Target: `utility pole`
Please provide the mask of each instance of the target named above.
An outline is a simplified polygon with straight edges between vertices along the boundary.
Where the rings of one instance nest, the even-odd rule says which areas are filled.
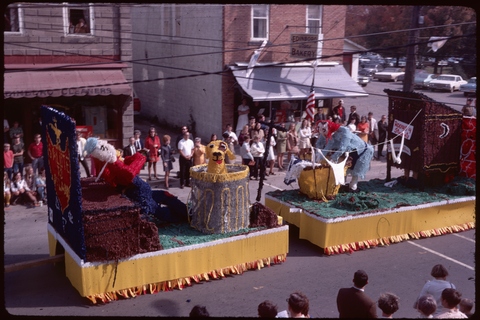
[[[408,92],[413,91],[414,87],[414,78],[416,66],[416,55],[418,50],[418,46],[413,44],[417,42],[419,36],[419,32],[418,28],[419,24],[419,17],[421,6],[414,6],[413,8],[411,22],[411,29],[412,29],[409,33],[409,37],[407,51],[407,59],[406,64],[405,75],[403,85],[403,91]]]

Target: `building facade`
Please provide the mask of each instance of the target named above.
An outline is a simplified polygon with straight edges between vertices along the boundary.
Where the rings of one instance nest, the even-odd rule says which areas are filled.
[[[105,139],[118,148],[128,144],[128,138],[133,135],[132,69],[131,16],[131,5],[75,3],[14,3],[5,8],[4,45],[4,119],[8,119],[10,126],[17,120],[23,128],[25,145],[33,140],[35,123],[39,118],[41,105],[48,105],[60,110],[74,118],[78,126],[87,128],[92,135]]]
[[[343,92],[331,89],[343,83],[353,84],[358,96],[367,95],[343,69],[343,55],[346,6],[338,5],[226,5],[216,4],[196,5],[163,4],[132,7],[133,35],[134,89],[142,101],[142,115],[158,119],[161,124],[177,127],[188,125],[194,134],[207,140],[212,133],[221,134],[228,123],[235,127],[238,115],[237,108],[243,98],[247,99],[252,116],[260,110],[268,117],[272,109],[280,109],[288,104],[288,111],[303,111],[312,81],[312,62],[317,59],[319,68],[315,68],[315,93],[321,107],[331,105],[333,99],[348,96]],[[299,55],[292,55],[291,48],[292,38],[294,34],[311,36],[315,46]],[[256,49],[259,53],[255,67],[249,75],[245,75]],[[291,79],[285,66],[292,67],[299,78]],[[265,82],[276,83],[277,87],[261,88]],[[261,68],[265,67],[265,79],[259,78]],[[298,95],[291,95],[291,87],[298,91]],[[326,87],[316,85],[320,80]],[[313,43],[301,44],[307,47]]]

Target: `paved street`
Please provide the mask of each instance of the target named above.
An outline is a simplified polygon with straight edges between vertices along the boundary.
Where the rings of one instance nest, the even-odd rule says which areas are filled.
[[[195,304],[205,304],[212,316],[231,317],[255,317],[258,304],[267,299],[272,300],[282,311],[287,307],[285,299],[295,290],[303,291],[310,298],[310,316],[323,318],[338,317],[335,300],[338,288],[351,286],[354,272],[358,269],[366,270],[370,278],[365,292],[376,301],[381,292],[391,291],[400,297],[400,309],[393,317],[398,318],[406,317],[413,318],[419,316],[412,306],[425,281],[431,279],[430,272],[433,265],[440,263],[446,266],[450,274],[448,278],[466,297],[475,299],[475,230],[418,240],[414,240],[353,253],[330,256],[325,256],[319,248],[306,241],[298,238],[298,228],[290,225],[289,238],[289,251],[286,262],[256,271],[248,271],[242,275],[228,276],[223,279],[195,284],[183,290],[177,290],[92,306],[87,299],[80,297],[65,276],[62,264],[41,266],[4,274],[4,298],[6,311],[13,315],[42,316],[120,316],[124,317],[153,316],[175,317],[186,316]],[[29,209],[21,206],[13,206],[5,210],[4,239],[4,265],[48,257],[47,226],[47,213],[46,206]],[[387,99],[382,91],[385,87],[401,89],[401,84],[372,82],[365,89],[373,95],[367,98],[345,99],[346,108],[355,103],[362,114],[373,111],[377,118],[387,111]],[[276,176],[269,176],[263,188],[261,203],[266,191],[297,187],[296,183],[287,187],[283,182],[284,172],[276,172]],[[432,93],[459,110],[464,101],[462,93]],[[366,180],[374,178],[386,179],[386,162],[374,160]],[[180,189],[178,180],[173,179],[169,191],[183,201],[187,202],[190,188]],[[257,195],[258,181],[250,181],[250,199],[253,204]],[[151,184],[154,189],[163,186],[163,179]],[[139,121],[137,126],[148,127],[149,122]],[[173,177],[178,170],[178,160],[174,163]],[[391,172],[394,178],[401,174],[398,169]],[[148,173],[144,169],[140,175],[145,179]],[[171,133],[156,129],[160,134]],[[172,134],[173,142],[177,134]],[[158,171],[163,175],[161,167]]]

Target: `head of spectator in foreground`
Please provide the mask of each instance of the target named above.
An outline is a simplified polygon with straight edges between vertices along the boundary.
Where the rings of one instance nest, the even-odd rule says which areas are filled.
[[[272,302],[268,300],[266,300],[258,305],[258,316],[261,318],[274,318],[277,316],[278,310],[276,305]]]
[[[452,309],[456,307],[461,301],[461,293],[455,289],[451,288],[447,288],[442,291],[441,298],[442,303],[443,307],[450,309]]]
[[[201,318],[206,317],[210,317],[209,312],[208,312],[206,307],[201,305],[195,305],[190,312],[189,317],[197,317]]]
[[[446,268],[441,264],[438,264],[433,267],[431,272],[431,276],[437,279],[445,279],[449,274]]]
[[[391,317],[399,308],[399,298],[395,294],[389,293],[382,293],[379,298],[377,302],[378,306],[382,311],[383,313],[382,317]]]
[[[434,314],[437,308],[437,304],[435,299],[432,295],[428,294],[428,295],[421,296],[418,300],[417,307],[418,311],[425,317],[428,318],[429,316]]]
[[[306,295],[301,292],[293,292],[287,300],[288,304],[288,308],[291,317],[295,317],[298,315],[302,315],[307,316],[309,311],[309,301]]]
[[[363,270],[357,270],[354,275],[353,282],[356,288],[361,288],[365,287],[368,283],[368,277],[367,273]]]
[[[468,316],[471,316],[471,312],[474,305],[473,301],[467,298],[463,298],[460,303],[459,306],[459,310],[463,313]]]

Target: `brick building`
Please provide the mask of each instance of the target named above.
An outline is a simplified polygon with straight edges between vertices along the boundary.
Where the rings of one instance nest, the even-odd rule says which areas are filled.
[[[161,124],[179,127],[186,124],[190,126],[193,133],[207,140],[212,133],[220,134],[228,123],[236,127],[237,107],[243,98],[247,99],[252,116],[262,109],[267,118],[273,108],[284,111],[282,120],[288,120],[295,111],[303,111],[313,78],[312,60],[318,60],[314,85],[318,106],[328,109],[336,98],[351,96],[365,96],[366,94],[349,75],[343,66],[343,55],[346,6],[338,5],[227,5],[214,4],[200,5],[162,4],[163,5],[133,6],[132,11],[133,31],[134,89],[142,101],[142,114],[159,120]],[[299,56],[291,56],[291,39],[294,34],[300,35],[309,34],[314,40],[301,46],[311,48]],[[254,69],[249,71],[247,67],[255,50],[263,46]],[[312,41],[317,48],[311,47]]]
[[[118,148],[128,144],[128,138],[133,135],[133,110],[131,80],[132,76],[131,11],[131,6],[108,4],[54,3],[13,3],[4,8],[4,118],[12,125],[13,121],[18,121],[23,127],[26,146],[33,140],[35,124],[39,117],[40,105],[50,105],[66,113],[75,119],[78,126],[86,126],[93,131],[93,135],[106,139]]]

